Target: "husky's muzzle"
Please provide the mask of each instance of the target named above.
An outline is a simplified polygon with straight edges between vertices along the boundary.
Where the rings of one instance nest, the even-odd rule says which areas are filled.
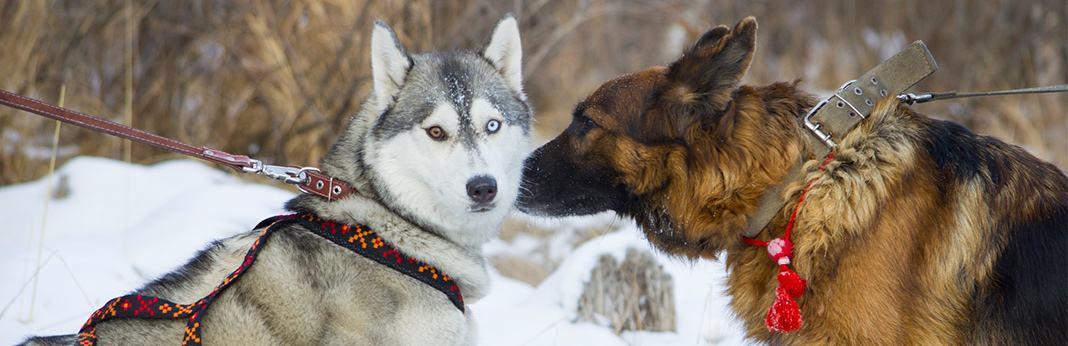
[[[474,202],[470,209],[471,212],[485,212],[493,209],[495,206],[494,200],[497,194],[497,185],[496,181],[493,177],[485,175],[479,175],[469,180],[466,185],[467,192],[470,199]]]

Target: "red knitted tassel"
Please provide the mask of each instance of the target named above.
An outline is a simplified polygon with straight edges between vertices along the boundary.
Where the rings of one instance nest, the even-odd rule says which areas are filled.
[[[773,239],[769,241],[761,241],[743,236],[743,242],[752,245],[765,247],[770,257],[780,265],[780,271],[777,277],[778,285],[776,289],[776,299],[769,311],[765,321],[769,331],[786,332],[797,330],[803,325],[799,308],[795,299],[800,297],[804,292],[808,283],[796,273],[788,268],[792,251],[792,244],[789,240],[792,228],[798,214],[798,210],[816,179],[812,179],[803,191],[786,226],[783,237]],[[834,156],[833,151],[824,161],[819,170],[823,171]]]
[[[770,257],[778,263],[780,270],[777,276],[778,285],[776,289],[776,299],[769,311],[766,320],[766,324],[770,331],[789,332],[800,328],[802,321],[799,308],[795,300],[803,294],[808,283],[788,267],[792,253],[792,244],[789,240],[782,238],[777,238],[767,242],[746,239],[747,243],[760,246],[765,246]]]
[[[780,271],[777,279],[779,283],[779,287],[784,287],[792,298],[799,298],[805,290],[807,286],[807,281],[803,279],[795,272],[787,268],[787,265],[780,265]]]
[[[805,280],[801,278],[784,264],[780,265],[780,272],[777,277],[779,284],[776,290],[776,300],[770,309],[766,318],[766,324],[770,331],[785,332],[789,332],[799,329],[803,323],[801,317],[800,311],[795,299],[800,297],[803,293],[807,285]]]
[[[766,324],[769,331],[788,332],[799,329],[802,324],[799,308],[793,298],[791,298],[784,287],[780,286],[776,290],[777,297],[766,318]]]

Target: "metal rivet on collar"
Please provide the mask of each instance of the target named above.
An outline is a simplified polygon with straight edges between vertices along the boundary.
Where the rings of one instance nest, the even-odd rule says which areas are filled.
[[[323,181],[317,181],[316,185],[316,189],[319,190],[323,189],[324,185]]]
[[[869,99],[865,99],[865,104],[869,106],[869,107],[873,107],[873,102]]]
[[[334,186],[332,190],[332,193],[335,195],[340,195],[340,194],[342,191],[341,187],[339,186]]]
[[[887,95],[887,91],[885,89],[881,89],[879,92],[880,96],[882,97],[886,97]]]
[[[843,101],[837,101],[836,103],[836,107],[839,108],[843,108],[845,105]]]
[[[877,77],[873,76],[871,78],[872,85],[873,84],[877,85],[878,83]]]
[[[863,93],[862,89],[858,88],[860,87],[855,87],[854,90],[853,90],[856,95],[862,95]]]

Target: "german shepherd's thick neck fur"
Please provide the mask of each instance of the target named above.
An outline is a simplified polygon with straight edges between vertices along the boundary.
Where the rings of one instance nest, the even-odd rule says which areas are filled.
[[[1068,335],[1068,279],[1064,255],[1068,245],[1068,178],[1054,166],[993,138],[977,135],[958,125],[921,116],[891,96],[879,102],[866,120],[843,138],[825,170],[816,169],[823,160],[808,153],[798,119],[816,103],[815,97],[798,89],[797,82],[755,87],[736,85],[750,65],[755,47],[756,21],[748,17],[733,28],[721,26],[707,32],[683,57],[667,66],[653,67],[609,81],[576,107],[571,127],[528,158],[519,205],[527,213],[546,215],[584,215],[609,209],[634,218],[651,243],[667,253],[694,259],[714,259],[725,250],[731,305],[753,338],[773,344],[920,344],[1064,344]],[[775,297],[777,266],[762,248],[743,244],[741,234],[769,187],[779,184],[799,157],[805,157],[805,178],[788,186],[783,195],[789,201],[758,238],[780,237],[805,183],[813,182],[791,233],[794,245],[793,268],[809,282],[809,288],[798,301],[805,321],[800,330],[789,334],[768,332],[763,320]]]

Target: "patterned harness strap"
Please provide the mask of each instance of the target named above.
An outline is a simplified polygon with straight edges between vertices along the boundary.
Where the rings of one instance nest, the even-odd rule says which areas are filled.
[[[78,345],[89,346],[97,344],[96,324],[102,321],[118,318],[174,319],[188,318],[181,345],[201,346],[201,335],[200,320],[215,297],[243,274],[253,263],[267,237],[277,228],[293,224],[298,224],[318,235],[336,244],[418,280],[440,291],[463,313],[465,309],[462,296],[456,282],[435,268],[403,254],[372,231],[361,225],[351,226],[324,219],[312,214],[305,213],[270,217],[254,228],[266,227],[248,251],[242,265],[225,278],[210,294],[191,304],[178,304],[161,298],[132,294],[112,299],[94,313],[81,329],[78,336]]]

